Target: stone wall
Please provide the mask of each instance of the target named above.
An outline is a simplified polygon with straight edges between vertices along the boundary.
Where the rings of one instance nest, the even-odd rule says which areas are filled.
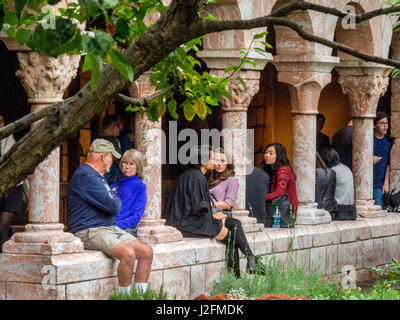
[[[297,265],[304,265],[307,273],[314,273],[321,269],[326,274],[339,275],[343,266],[350,265],[355,267],[358,281],[371,278],[374,274],[365,268],[373,265],[380,266],[389,263],[391,259],[399,257],[400,247],[400,214],[389,213],[385,218],[360,218],[355,221],[336,221],[325,225],[296,226],[293,237],[290,230],[265,228],[262,232],[247,233],[247,237],[255,254],[276,258],[283,262],[287,260],[289,246],[292,238],[293,257]],[[33,299],[70,300],[93,299],[108,299],[117,285],[116,270],[118,262],[111,259],[101,252],[86,250],[82,253],[57,255],[50,257],[42,256],[20,257],[16,255],[0,255],[0,263],[14,265],[7,272],[0,275],[0,300]],[[184,299],[192,299],[202,293],[209,294],[215,281],[224,267],[225,246],[215,240],[186,238],[182,241],[172,243],[152,245],[154,250],[154,259],[149,281],[152,288],[158,291],[162,284],[171,298]],[[241,266],[244,271],[246,264],[245,258],[241,254]],[[55,275],[48,270],[55,270]]]

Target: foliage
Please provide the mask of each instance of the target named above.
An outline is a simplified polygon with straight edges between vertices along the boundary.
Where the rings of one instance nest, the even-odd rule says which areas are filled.
[[[76,3],[69,3],[66,8],[58,8],[56,12],[48,5],[57,5],[60,0],[0,0],[0,31],[4,30],[8,37],[16,39],[20,45],[25,44],[40,54],[56,57],[62,53],[86,55],[82,71],[91,71],[91,91],[95,92],[99,83],[103,66],[110,62],[129,81],[134,82],[134,70],[122,51],[141,37],[152,25],[145,23],[145,16],[151,14],[163,14],[167,9],[162,0],[80,0]],[[180,116],[177,107],[181,106],[186,119],[191,120],[196,116],[203,120],[207,115],[212,113],[210,106],[217,106],[222,96],[231,97],[225,89],[228,83],[228,76],[220,79],[211,75],[207,72],[200,72],[201,64],[190,52],[198,52],[202,44],[202,38],[196,38],[178,48],[154,66],[151,79],[159,90],[173,84],[177,92],[168,91],[144,106],[128,106],[126,110],[146,113],[150,120],[156,121],[168,111],[175,120]],[[241,52],[241,65],[229,68],[227,72],[239,72],[243,63],[255,64],[255,62],[247,57],[249,50]],[[265,53],[265,48],[254,48],[260,55]],[[255,39],[262,39],[266,33],[255,35]],[[209,14],[203,19],[216,19]],[[86,22],[86,31],[79,29]],[[267,43],[260,41],[265,47],[270,48]],[[176,100],[176,93],[182,99]],[[245,88],[244,81],[239,79]]]
[[[133,286],[131,290],[130,294],[125,293],[121,292],[115,292],[111,295],[109,299],[112,300],[166,300],[167,298],[167,292],[164,291],[163,287],[162,285],[158,293],[154,290],[148,287],[148,288],[145,293],[139,292],[137,292],[135,287]]]
[[[304,297],[308,299],[321,300],[400,300],[400,296],[397,290],[393,289],[393,282],[377,281],[371,290],[363,291],[358,286],[354,290],[342,288],[339,282],[330,275],[325,276],[321,273],[306,274],[303,266],[296,266],[293,259],[290,251],[285,264],[278,260],[271,258],[266,261],[267,271],[267,276],[243,274],[238,280],[234,275],[224,270],[219,280],[215,282],[210,296],[218,297],[227,292],[238,291],[243,293],[242,296],[252,299],[268,296],[268,294],[283,295],[291,297]]]

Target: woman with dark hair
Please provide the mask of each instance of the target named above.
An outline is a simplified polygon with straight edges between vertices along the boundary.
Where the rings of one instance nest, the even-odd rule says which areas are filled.
[[[316,152],[316,172],[315,195],[315,200],[318,204],[318,209],[323,209],[329,212],[333,220],[335,220],[336,214],[337,204],[335,199],[336,177],[335,171],[330,168],[328,168],[323,160],[320,156],[318,152]]]
[[[238,190],[239,186],[237,178],[235,178],[235,174],[232,162],[230,158],[229,158],[221,147],[213,152],[213,162],[214,166],[213,170],[207,171],[207,180],[210,190],[210,194],[214,204],[217,209],[231,211],[234,205],[237,198]]]
[[[281,144],[277,143],[271,143],[265,148],[263,161],[262,163],[262,167],[267,174],[271,177],[271,181],[266,199],[268,201],[283,196],[286,192],[294,209],[296,219],[297,217],[298,201],[296,185],[296,179],[287,156],[285,147]]]
[[[249,245],[241,224],[240,220],[228,217],[222,212],[212,213],[211,201],[207,181],[205,177],[206,172],[213,169],[213,152],[208,148],[201,147],[193,151],[191,159],[198,162],[191,162],[188,167],[177,179],[170,197],[168,198],[163,215],[168,225],[173,226],[183,233],[183,237],[198,237],[215,239],[226,245],[226,256],[228,269],[233,267],[235,276],[240,277],[239,259],[238,248],[247,257],[247,272],[252,273],[259,272],[264,275],[266,274],[266,269],[259,258],[254,255]]]
[[[2,246],[5,242],[9,240],[10,236],[10,227],[15,215],[21,212],[22,204],[22,183],[20,183],[12,189],[10,189],[7,195],[0,198],[0,253],[2,253]],[[10,135],[0,141],[0,159],[8,152],[15,142],[13,135]],[[5,124],[4,117],[0,114],[0,128],[3,128]]]
[[[325,163],[327,167],[332,169],[336,173],[336,178],[335,199],[338,205],[336,220],[341,220],[356,219],[356,214],[354,204],[354,183],[352,171],[345,165],[341,163],[339,155],[335,149],[331,147],[332,148],[325,148],[321,153],[321,157]]]

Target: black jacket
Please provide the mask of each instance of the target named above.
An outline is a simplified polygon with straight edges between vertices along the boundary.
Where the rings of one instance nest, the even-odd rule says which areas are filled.
[[[324,209],[330,213],[334,219],[334,214],[337,208],[337,204],[335,198],[336,179],[336,175],[335,171],[329,168],[328,167],[327,172],[321,168],[316,168],[316,182],[315,199],[318,204],[318,209]]]
[[[200,169],[194,167],[190,167],[178,177],[175,183],[174,188],[167,202],[163,215],[168,225],[175,227],[185,236],[190,237],[199,237],[214,238],[222,230],[222,221],[213,219],[211,205],[211,201],[207,181]]]
[[[270,182],[270,178],[268,174],[262,170],[256,167],[250,166],[246,166],[246,170],[253,169],[252,173],[246,175],[246,210],[249,210],[249,214],[256,218],[258,223],[264,223],[265,218],[266,214],[266,196],[268,191],[268,187]]]

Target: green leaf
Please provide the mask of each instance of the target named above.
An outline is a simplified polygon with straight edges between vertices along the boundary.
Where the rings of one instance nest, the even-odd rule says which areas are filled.
[[[105,32],[98,30],[94,30],[94,33],[95,37],[92,37],[86,34],[82,36],[82,44],[83,50],[87,52],[103,58],[105,58],[105,57],[112,46],[114,41],[111,35]]]
[[[245,91],[247,91],[247,87],[246,82],[243,80],[244,79],[239,76],[237,76],[237,78],[241,83]]]
[[[183,108],[184,115],[187,120],[192,121],[195,115],[195,112],[192,104],[187,99],[184,103]]]
[[[173,119],[177,120],[179,117],[179,116],[176,112],[176,110],[177,104],[175,100],[172,99],[168,101],[167,107],[170,114],[173,118]]]
[[[255,40],[263,38],[268,34],[268,31],[264,31],[264,32],[257,34],[254,35],[253,38]]]
[[[22,11],[25,6],[27,2],[27,0],[15,0],[15,7],[16,13],[18,18],[22,17],[21,16]]]
[[[22,29],[18,29],[15,35],[15,37],[19,44],[21,45],[25,44],[31,32],[30,30]]]
[[[123,18],[119,18],[116,24],[116,31],[117,31],[116,35],[121,38],[123,39],[128,37],[129,35],[129,30],[130,32],[128,21]]]
[[[99,83],[100,77],[100,70],[99,57],[94,56],[94,55],[89,53],[85,56],[85,60],[82,69],[83,72],[91,70],[91,81],[90,86],[92,94],[97,88]]]
[[[273,49],[273,46],[272,46],[266,42],[265,41],[261,41],[261,45],[262,44],[266,47],[270,49]]]
[[[106,9],[110,9],[114,8],[118,5],[119,1],[117,0],[102,0],[102,6]]]
[[[204,101],[200,98],[195,101],[193,105],[193,108],[195,112],[200,119],[204,120],[207,114],[207,107]]]
[[[131,65],[129,61],[123,54],[118,51],[114,49],[112,49],[109,53],[112,62],[119,72],[127,79],[131,82],[135,81],[134,80],[134,73]]]
[[[152,102],[146,109],[146,114],[149,119],[149,120],[153,121],[157,121],[158,119],[158,103],[156,102]]]

